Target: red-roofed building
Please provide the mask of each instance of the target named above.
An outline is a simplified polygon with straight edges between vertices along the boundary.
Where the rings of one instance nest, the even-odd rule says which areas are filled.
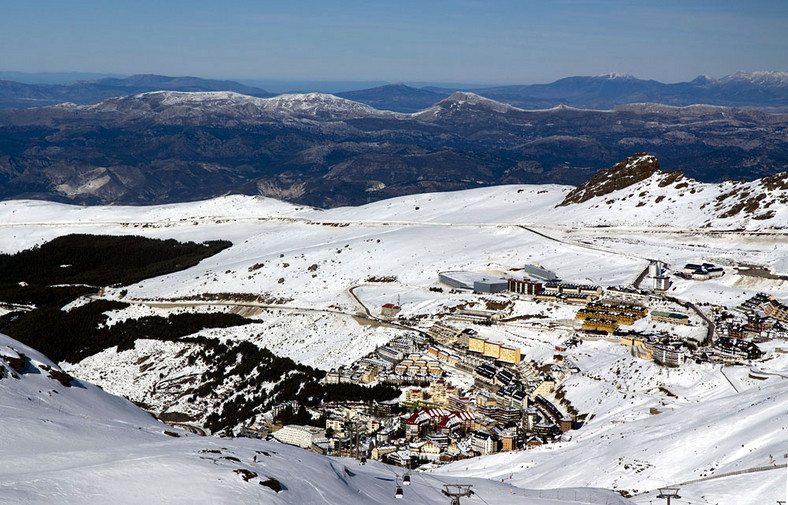
[[[430,417],[425,410],[420,410],[412,415],[411,417],[406,420],[405,425],[406,438],[418,438],[426,431],[430,423]]]
[[[442,433],[457,432],[457,431],[462,432],[469,430],[471,428],[473,421],[476,417],[475,413],[469,412],[453,412],[442,419],[435,427]]]
[[[381,308],[381,315],[385,317],[394,317],[400,312],[401,308],[400,306],[390,303],[386,303]]]

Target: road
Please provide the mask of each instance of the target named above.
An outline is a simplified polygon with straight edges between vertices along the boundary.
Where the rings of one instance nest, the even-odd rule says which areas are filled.
[[[636,289],[640,289],[640,285],[646,277],[648,274],[650,265],[644,268],[644,269],[639,275],[634,282],[633,285]]]
[[[332,309],[272,304],[244,301],[222,300],[211,301],[191,300],[168,300],[131,298],[123,299],[124,303],[144,305],[156,308],[193,307],[202,306],[222,306],[267,309],[273,310],[316,313],[364,320],[376,324],[418,333],[427,336],[425,331],[392,321],[387,320],[374,315],[357,296],[354,291],[363,285],[356,285],[347,290],[348,294],[353,298],[361,310],[355,313]],[[98,300],[103,298],[93,294],[92,299]]]
[[[715,330],[715,325],[713,321],[709,319],[701,309],[697,307],[694,303],[663,294],[662,297],[667,300],[683,306],[688,309],[692,310],[694,312],[706,323],[707,329],[707,333],[706,337],[701,345],[708,346],[712,344]]]
[[[721,365],[720,370],[721,373],[728,383],[729,383],[736,393],[740,393],[739,389],[725,372],[725,368],[724,365]]]

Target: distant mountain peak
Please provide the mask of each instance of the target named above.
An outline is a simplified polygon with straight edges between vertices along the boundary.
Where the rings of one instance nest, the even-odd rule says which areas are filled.
[[[508,104],[496,101],[470,92],[456,91],[445,99],[434,105],[441,109],[457,110],[464,109],[483,109],[498,112],[506,112],[516,110],[516,108]]]
[[[750,72],[740,71],[718,80],[717,82],[723,83],[736,82],[744,82],[763,87],[788,87],[788,72],[778,71],[756,71]]]
[[[705,74],[701,74],[691,81],[689,82],[692,84],[698,85],[702,85],[707,84],[711,82],[714,82],[714,79],[709,76]]]
[[[323,117],[334,116],[346,118],[353,116],[376,116],[387,113],[378,110],[371,106],[345,98],[339,97],[331,94],[314,92],[303,94],[285,94],[263,100],[267,109],[269,105],[294,113],[313,115]]]

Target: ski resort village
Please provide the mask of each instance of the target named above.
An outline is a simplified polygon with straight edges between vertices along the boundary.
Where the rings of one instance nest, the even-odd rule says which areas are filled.
[[[764,354],[757,343],[780,342],[775,352],[788,353],[788,310],[775,298],[760,292],[732,311],[715,306],[709,308],[710,317],[691,303],[682,302],[665,294],[672,281],[662,262],[652,262],[636,282],[648,287],[627,286],[606,288],[562,282],[556,273],[536,265],[526,265],[518,276],[515,272],[441,272],[432,293],[471,294],[464,302],[435,317],[402,316],[399,304],[384,303],[373,318],[381,324],[409,330],[349,365],[330,369],[323,380],[331,384],[395,384],[404,391],[399,399],[386,401],[325,403],[310,413],[313,418],[325,419],[325,426],[282,425],[275,420],[283,409],[298,409],[297,401],[276,405],[268,416],[256,424],[242,428],[237,434],[257,438],[266,437],[323,454],[375,459],[410,468],[443,463],[500,452],[524,450],[555,442],[570,441],[574,432],[581,429],[589,414],[580,412],[566,399],[562,386],[565,379],[582,371],[566,351],[585,348],[584,343],[603,341],[624,346],[633,358],[654,362],[664,374],[686,365],[725,365],[749,368],[747,378],[760,381],[769,377],[757,367]],[[540,351],[538,362],[519,346],[533,343],[517,331],[525,328],[547,335],[560,330],[572,336],[554,343],[552,356]],[[707,263],[700,265],[688,264],[672,273],[679,278],[701,280],[724,276],[724,268]],[[555,317],[537,317],[516,311],[522,305],[545,306]],[[660,409],[650,408],[650,414],[658,414]]]
[[[90,468],[114,478],[133,472],[154,487],[162,478],[152,460],[168,461],[166,477],[199,474],[248,503],[388,503],[401,498],[417,503],[450,503],[451,493],[462,493],[462,503],[609,504],[624,505],[662,503],[667,489],[681,489],[675,503],[761,505],[781,500],[785,493],[788,365],[788,184],[777,181],[707,184],[650,168],[627,186],[607,187],[612,172],[601,171],[600,180],[583,186],[521,185],[406,196],[355,207],[322,210],[261,197],[229,196],[206,201],[147,207],[85,207],[27,200],[0,202],[4,254],[1,367],[9,405],[35,409],[29,417],[7,409],[3,427],[18,433],[73,425],[75,437],[57,436],[57,447],[79,461],[72,471],[34,456],[25,444],[9,445],[0,481],[21,502],[36,503],[39,479],[88,493]],[[109,463],[87,448],[110,427],[116,434],[100,440],[123,457]],[[639,155],[610,170],[628,170],[647,157]]]

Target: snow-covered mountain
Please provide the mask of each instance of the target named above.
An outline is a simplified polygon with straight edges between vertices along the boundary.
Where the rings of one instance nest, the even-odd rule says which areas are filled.
[[[518,109],[508,104],[489,99],[474,93],[457,91],[448,97],[438,102],[433,106],[414,114],[414,117],[427,120],[433,120],[437,118],[450,118],[455,115],[464,114],[466,118],[474,117],[466,115],[469,113],[491,113],[504,114]]]
[[[221,119],[244,123],[253,123],[292,118],[298,118],[322,120],[346,120],[361,117],[391,116],[395,114],[377,110],[364,104],[328,94],[318,93],[281,95],[270,98],[259,98],[232,92],[190,92],[159,91],[130,96],[108,99],[93,105],[81,106],[71,105],[77,115],[81,111],[103,113],[118,113],[112,118],[116,121],[130,122],[137,118],[152,118],[158,122],[171,123],[178,119],[191,122],[201,122]]]
[[[713,81],[716,85],[740,82],[750,83],[754,86],[776,88],[784,88],[788,87],[788,72],[780,71],[762,71],[748,72],[740,71],[735,73]]]
[[[661,172],[647,155],[638,155],[577,191],[570,186],[506,186],[458,192],[413,195],[356,207],[322,210],[253,197],[229,196],[209,201],[151,207],[80,207],[36,201],[0,202],[0,220],[4,231],[3,252],[14,252],[67,233],[140,234],[151,237],[201,241],[212,239],[232,240],[233,246],[189,269],[129,285],[104,289],[104,298],[130,303],[130,307],[109,312],[109,323],[151,315],[190,311],[244,311],[254,324],[235,328],[202,330],[196,334],[229,342],[248,341],[305,364],[327,369],[352,362],[403,331],[399,329],[359,322],[355,315],[376,314],[382,304],[399,301],[404,319],[421,329],[456,306],[486,303],[471,293],[434,292],[438,272],[449,270],[495,271],[519,276],[524,263],[537,263],[557,271],[564,280],[608,286],[632,284],[653,258],[664,261],[673,272],[692,262],[708,261],[725,266],[726,276],[701,283],[675,277],[669,295],[697,303],[733,307],[762,290],[788,301],[787,190],[781,178],[744,183],[701,184],[676,173]],[[455,476],[464,472],[532,487],[608,485],[630,493],[651,492],[634,498],[639,505],[654,499],[654,488],[769,465],[767,456],[784,454],[784,411],[786,357],[778,341],[764,346],[768,359],[758,366],[770,375],[763,382],[749,378],[747,368],[725,368],[691,363],[670,373],[636,358],[616,342],[586,342],[566,354],[582,371],[565,381],[564,397],[589,417],[571,441],[522,453],[481,459],[448,469]],[[99,383],[107,390],[149,404],[157,412],[185,413],[199,418],[216,405],[201,401],[191,403],[180,393],[166,387],[202,369],[190,368],[188,343],[139,339],[132,350],[107,349],[77,363],[60,364],[72,375]],[[556,321],[552,326],[485,327],[491,338],[519,345],[527,357],[543,364],[553,358],[554,346],[573,334],[574,306],[488,298],[511,306],[513,313]],[[683,485],[692,501],[718,503],[723,499],[746,505],[777,499],[783,474],[779,470],[729,476]],[[273,296],[280,300],[239,307],[233,295]],[[705,329],[697,324],[679,332],[695,337]],[[754,196],[758,207],[746,209]],[[648,331],[651,322],[637,328]]]
[[[0,198],[44,198],[86,204],[146,204],[201,200],[228,194],[265,195],[320,207],[356,205],[407,194],[464,189],[503,184],[538,183],[582,184],[596,173],[639,151],[656,155],[664,165],[700,181],[751,180],[786,171],[784,131],[788,116],[755,110],[702,105],[681,107],[655,104],[650,94],[639,94],[631,103],[601,110],[577,109],[564,100],[528,110],[501,97],[458,91],[423,110],[408,114],[380,110],[359,102],[319,93],[285,95],[263,99],[231,92],[195,92],[159,91],[109,99],[92,105],[71,104],[20,110],[0,110],[0,132],[8,141],[0,145]],[[633,86],[633,79],[590,78],[592,90],[598,85]]]
[[[678,223],[679,214],[692,221],[684,221],[687,225],[720,227],[727,223],[734,228],[761,228],[756,222],[763,221],[772,223],[781,228],[786,221],[786,215],[774,220],[778,212],[784,212],[788,201],[788,173],[783,173],[750,182],[731,181],[718,185],[705,185],[685,176],[681,171],[667,172],[660,170],[658,160],[652,155],[640,154],[628,158],[608,169],[598,172],[586,183],[569,192],[560,206],[583,207],[584,214],[600,208],[615,216],[622,216],[631,227],[639,219],[641,225],[651,225],[664,226]]]
[[[351,504],[400,503],[395,497],[396,480],[403,470],[372,462],[363,467],[351,459],[326,457],[278,443],[246,439],[224,439],[196,436],[160,423],[125,399],[105,393],[92,384],[76,379],[63,383],[49,376],[52,370],[62,373],[58,366],[36,351],[0,333],[0,390],[3,457],[0,461],[0,497],[6,503],[84,505],[114,503],[119,505],[155,502],[175,505],[199,503],[228,504],[273,504],[338,503]],[[458,482],[472,484],[477,497],[468,503],[506,504],[515,497],[538,505],[603,503],[621,505],[631,503],[612,492],[599,489],[558,489],[550,491],[532,491],[494,480],[448,478],[416,473],[404,494],[406,499],[442,503],[445,497],[441,493],[444,484]]]

